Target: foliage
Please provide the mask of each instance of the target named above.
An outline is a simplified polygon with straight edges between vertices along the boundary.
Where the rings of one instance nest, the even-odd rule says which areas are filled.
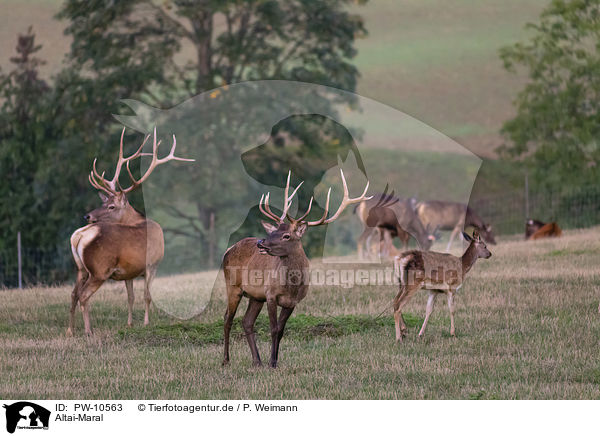
[[[48,225],[38,218],[46,211],[45,188],[38,177],[46,159],[48,148],[48,137],[52,135],[46,110],[50,90],[46,82],[38,77],[38,68],[44,62],[35,56],[42,46],[36,44],[34,35],[30,27],[27,33],[19,35],[16,50],[18,54],[10,59],[15,68],[7,74],[0,74],[0,99],[2,103],[0,110],[0,175],[3,180],[0,186],[0,249],[8,246],[15,247],[17,231],[28,231],[23,234],[24,244],[35,242],[53,242],[47,235]]]
[[[148,0],[129,0],[119,2],[117,6],[101,1],[67,0],[58,16],[69,21],[66,33],[74,37],[69,58],[72,66],[63,72],[59,80],[69,92],[64,100],[67,105],[74,99],[85,98],[85,102],[94,102],[93,107],[87,107],[83,121],[88,132],[102,132],[105,138],[110,126],[108,116],[118,112],[117,102],[122,98],[137,99],[162,108],[167,108],[205,91],[221,86],[248,80],[267,79],[282,79],[317,83],[351,91],[355,89],[358,71],[349,61],[356,54],[354,40],[365,33],[361,18],[344,9],[349,0],[237,1],[211,1],[169,0],[159,3]],[[165,228],[174,235],[191,237],[196,247],[208,251],[206,264],[216,264],[216,244],[228,241],[215,241],[214,224],[227,219],[227,204],[233,200],[222,194],[222,187],[227,185],[227,165],[241,154],[241,146],[220,145],[235,143],[236,129],[231,125],[230,138],[220,137],[220,142],[203,150],[202,159],[215,163],[206,171],[200,172],[190,166],[181,169],[188,173],[192,181],[190,185],[197,194],[193,205],[165,205],[164,210],[174,224]],[[284,125],[289,135],[280,138],[280,145],[303,143],[315,153],[320,146],[317,133],[335,129],[328,119]],[[202,118],[203,134],[198,133],[198,118],[190,119],[187,130],[196,134],[185,138],[187,143],[211,144],[224,121],[215,113]],[[288,159],[283,166],[289,168],[296,157],[284,152]],[[192,54],[184,64],[180,59],[182,53]],[[264,168],[264,176],[273,175],[273,168]],[[68,138],[79,138],[77,132],[69,132]],[[179,149],[182,155],[186,154],[185,144]],[[277,175],[281,179],[286,176],[279,171]],[[231,196],[245,194],[243,190]],[[80,129],[82,122],[74,124]]]
[[[525,159],[532,169],[538,183],[555,187],[569,182],[582,184],[596,183],[600,174],[600,144],[598,140],[600,133],[600,101],[597,97],[600,90],[600,7],[599,1],[579,0],[553,0],[541,15],[539,24],[527,24],[533,35],[526,43],[517,43],[501,50],[501,56],[507,69],[515,72],[517,67],[523,67],[528,71],[529,81],[516,99],[517,115],[504,124],[502,131],[510,141],[509,145],[502,147],[501,151],[508,157]]]

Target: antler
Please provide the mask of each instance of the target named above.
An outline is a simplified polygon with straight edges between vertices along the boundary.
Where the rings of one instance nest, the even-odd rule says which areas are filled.
[[[299,218],[293,218],[288,213],[290,207],[294,196],[303,182],[300,183],[288,198],[291,170],[288,174],[287,182],[284,194],[284,208],[281,217],[277,217],[270,209],[269,204],[269,192],[266,196],[262,196],[258,207],[262,213],[269,218],[281,224],[286,217],[292,223],[296,223],[302,221],[307,217],[311,210],[314,198],[311,196],[307,211]],[[369,186],[369,180],[361,196],[356,198],[350,198],[346,181],[342,170],[340,168],[340,172],[343,184],[344,194],[341,204],[335,214],[328,218],[329,206],[331,191],[330,187],[328,191],[323,216],[318,221],[306,221],[308,226],[314,226],[331,223],[340,216],[343,211],[348,205],[371,199],[373,196],[365,197]]]
[[[399,202],[399,198],[394,198],[394,194],[395,192],[393,189],[389,195],[387,195],[387,191],[390,184],[386,184],[386,185],[382,194],[381,194],[379,199],[377,203],[372,209],[382,207],[387,207],[391,206],[396,203]]]
[[[100,175],[96,168],[96,163],[97,159],[94,159],[92,170],[88,178],[93,187],[103,191],[110,195],[116,195],[119,191],[126,194],[132,191],[141,185],[158,165],[162,164],[171,160],[192,162],[195,159],[188,159],[175,156],[174,154],[176,146],[176,138],[173,134],[173,144],[169,153],[165,158],[158,159],[158,148],[161,142],[157,141],[156,128],[154,128],[153,141],[153,149],[152,153],[142,153],[143,148],[150,136],[151,135],[147,135],[141,145],[134,154],[126,158],[123,156],[123,146],[125,127],[124,127],[121,135],[119,155],[113,179],[109,180],[104,179],[104,172]],[[139,180],[136,180],[131,171],[129,166],[131,161],[142,156],[152,156],[152,160],[147,170]],[[133,184],[124,190],[119,183],[119,176],[124,163],[128,174]]]
[[[261,197],[259,204],[259,209],[264,215],[278,223],[282,223],[287,216],[289,220],[290,218],[288,214],[289,209],[292,203],[292,199],[300,187],[303,183],[303,181],[296,187],[290,196],[288,196],[290,187],[291,169],[288,173],[286,187],[284,193],[284,203],[283,212],[281,217],[277,217],[277,215],[270,210],[269,203],[269,199],[270,193],[264,194]],[[312,204],[312,198],[311,201]]]
[[[369,186],[369,181],[367,180],[366,186],[361,196],[354,198],[349,198],[349,192],[342,168],[340,170],[344,192],[342,201],[337,211],[329,218],[327,218],[329,209],[329,199],[330,201],[331,188],[329,188],[323,215],[319,220],[306,222],[308,226],[314,226],[331,223],[337,219],[348,205],[358,203],[373,198],[372,196],[366,197]]]

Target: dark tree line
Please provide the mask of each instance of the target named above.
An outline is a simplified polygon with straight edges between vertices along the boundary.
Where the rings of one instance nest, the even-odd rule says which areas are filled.
[[[353,91],[359,73],[350,61],[355,54],[354,41],[365,34],[362,18],[347,11],[348,0],[233,1],[189,0],[169,0],[162,2],[143,0],[103,1],[66,0],[57,17],[66,24],[65,33],[73,39],[63,70],[46,82],[38,76],[40,46],[32,31],[18,37],[17,55],[11,59],[14,68],[0,76],[0,174],[3,180],[0,189],[0,250],[14,247],[17,230],[22,232],[24,247],[67,248],[70,232],[83,224],[82,213],[97,206],[99,201],[86,181],[93,157],[99,157],[99,167],[110,169],[113,165],[119,139],[120,127],[111,114],[128,113],[120,99],[135,99],[160,108],[168,108],[203,91],[246,80],[283,79],[317,83]],[[205,245],[211,219],[218,219],[218,196],[211,192],[201,198],[191,217],[186,210],[167,210],[174,221],[185,216],[175,227],[193,233]],[[332,130],[326,126],[290,126],[291,135],[282,135],[280,146],[285,148],[286,141],[297,142],[319,130]],[[139,209],[144,209],[140,194],[130,200]],[[137,145],[141,135],[130,134],[128,141]],[[206,178],[214,185],[216,174],[206,174]],[[314,121],[327,124],[328,120]]]

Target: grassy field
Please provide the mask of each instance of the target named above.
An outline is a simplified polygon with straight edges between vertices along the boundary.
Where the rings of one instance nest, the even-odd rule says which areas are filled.
[[[290,320],[280,351],[280,367],[276,370],[252,367],[248,348],[239,326],[242,306],[235,322],[231,366],[221,368],[223,293],[215,293],[206,312],[196,319],[181,321],[154,307],[149,328],[140,326],[143,315],[141,284],[136,282],[135,328],[126,328],[126,298],[122,283],[104,286],[93,299],[91,315],[95,334],[90,340],[83,336],[81,316],[78,312],[76,337],[64,337],[71,287],[37,288],[0,292],[1,398],[79,398],[98,399],[161,398],[230,399],[234,398],[311,399],[600,399],[600,369],[598,363],[600,276],[600,228],[567,232],[563,238],[531,243],[508,237],[492,248],[493,258],[478,262],[457,297],[457,338],[449,337],[449,319],[444,299],[439,299],[424,340],[415,338],[425,309],[426,292],[416,296],[406,309],[410,333],[402,345],[395,344],[390,304],[396,290],[394,286],[313,286]],[[206,274],[158,279],[155,292],[197,292],[198,287],[211,289]],[[268,356],[267,316],[262,315],[258,322],[259,346],[263,359]]]

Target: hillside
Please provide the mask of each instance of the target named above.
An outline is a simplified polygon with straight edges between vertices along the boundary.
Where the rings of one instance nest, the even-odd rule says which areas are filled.
[[[485,2],[458,0],[450,4],[443,0],[377,0],[351,9],[364,17],[369,35],[357,43],[358,55],[354,60],[361,73],[358,88],[358,93],[399,109],[450,136],[479,155],[490,157],[500,141],[498,130],[504,120],[514,113],[510,103],[523,83],[521,78],[506,74],[498,57],[498,48],[521,39],[525,36],[524,23],[536,19],[547,0],[489,0]],[[65,24],[52,18],[61,5],[59,0],[0,0],[2,11],[0,18],[0,65],[4,70],[14,49],[16,34],[24,31],[32,24],[39,40],[44,46],[39,55],[49,62],[44,68],[45,75],[49,76],[60,69],[64,53],[68,50],[69,39],[61,34]]]

